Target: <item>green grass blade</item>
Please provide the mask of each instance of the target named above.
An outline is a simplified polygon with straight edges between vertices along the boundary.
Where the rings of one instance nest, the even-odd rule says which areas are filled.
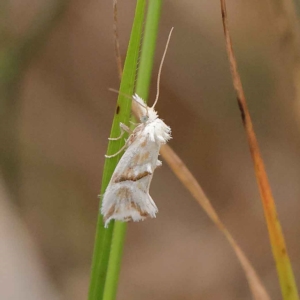
[[[139,67],[136,88],[136,93],[146,101],[148,97],[149,89],[151,81],[151,77],[153,66],[154,56],[156,44],[158,28],[161,12],[162,0],[151,0],[148,5],[147,18],[145,26],[145,30],[144,35],[141,55]]]
[[[137,80],[136,92],[146,98],[149,89],[153,64],[156,42],[161,6],[161,1],[153,0],[149,2],[142,48],[141,58]],[[116,297],[119,273],[120,271],[121,259],[127,224],[119,222],[116,222],[113,230],[113,236],[111,245],[111,249],[107,274],[105,285],[103,300],[114,300]]]
[[[127,223],[116,221],[114,226],[109,261],[105,286],[103,297],[103,300],[114,300],[116,297],[119,275],[120,271],[123,248],[126,232],[127,227]]]
[[[111,222],[108,229],[104,229],[102,215],[99,214],[98,219],[96,233],[92,266],[88,300],[101,300],[105,296],[103,295],[105,284],[111,247],[114,222]],[[121,92],[128,95],[132,95],[133,91],[140,45],[144,16],[145,0],[137,0],[136,11],[124,67],[124,70],[120,87]],[[120,133],[119,123],[122,122],[128,125],[131,111],[131,100],[125,97],[120,94],[118,98],[116,110],[113,121],[110,137],[117,137]],[[104,167],[101,190],[101,194],[102,196],[108,184],[114,170],[121,156],[121,154],[113,158],[106,159]],[[117,152],[124,144],[124,139],[120,139],[119,141],[110,141],[108,147],[107,154],[112,154]]]

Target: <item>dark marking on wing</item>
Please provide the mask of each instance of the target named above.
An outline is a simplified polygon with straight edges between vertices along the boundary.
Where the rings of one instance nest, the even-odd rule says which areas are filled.
[[[134,209],[139,212],[139,213],[141,217],[146,217],[144,218],[151,216],[146,212],[141,210],[140,206],[136,203],[135,202],[131,202],[130,205],[131,209]]]
[[[132,163],[135,165],[138,164],[142,164],[147,160],[149,159],[150,155],[150,153],[148,152],[143,152],[145,153],[140,153],[136,155],[133,159]]]
[[[126,187],[120,187],[117,193],[117,196],[121,198],[122,199],[132,199],[132,193],[130,189]]]
[[[144,148],[147,144],[147,139],[143,139],[145,140],[141,143],[141,147]]]
[[[106,220],[110,218],[115,212],[115,204],[113,204],[110,208],[108,212],[107,213],[106,215],[105,213],[104,219],[103,217],[105,223],[106,221]]]
[[[118,105],[116,109],[116,114],[119,114],[120,110],[120,106]]]
[[[147,171],[145,171],[141,173],[136,176],[127,174],[123,174],[119,176],[114,179],[114,182],[117,183],[125,181],[134,181],[134,182],[139,180],[149,175],[151,175],[153,174]]]

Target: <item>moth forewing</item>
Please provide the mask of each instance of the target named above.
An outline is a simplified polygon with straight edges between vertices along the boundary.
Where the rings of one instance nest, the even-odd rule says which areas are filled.
[[[149,194],[149,189],[154,170],[162,163],[158,159],[159,152],[161,145],[167,141],[166,139],[162,142],[161,132],[156,132],[157,128],[160,127],[162,122],[168,130],[166,133],[170,139],[170,129],[160,119],[157,124],[140,124],[129,138],[131,140],[127,149],[118,164],[114,172],[110,182],[103,197],[101,212],[104,218],[106,228],[111,219],[123,221],[138,221],[143,220],[148,217],[155,218],[158,210],[154,202]]]

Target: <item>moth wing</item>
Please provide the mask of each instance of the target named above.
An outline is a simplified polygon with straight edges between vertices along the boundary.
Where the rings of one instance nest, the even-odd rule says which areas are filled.
[[[108,188],[104,195],[102,209],[102,213],[104,217],[105,227],[107,227],[111,219],[123,221],[138,221],[146,219],[148,217],[155,218],[158,210],[153,200],[147,191],[146,193],[137,186],[142,183],[140,181],[148,181],[144,183],[146,186],[151,179],[143,178],[137,182],[131,183],[127,181],[117,183]]]
[[[104,217],[105,224],[106,228],[111,219],[114,219],[124,221],[138,221],[143,220],[148,217],[155,217],[158,210],[154,202],[149,194],[149,189],[153,174],[154,171],[158,164],[158,156],[160,146],[151,140],[148,135],[143,135],[141,131],[133,140],[125,152],[118,164],[114,172],[110,182],[103,197],[101,211]]]

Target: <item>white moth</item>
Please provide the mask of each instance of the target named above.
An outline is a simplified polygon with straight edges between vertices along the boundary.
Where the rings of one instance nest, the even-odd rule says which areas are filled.
[[[129,128],[124,124],[120,124],[121,130],[121,136],[112,140],[120,139],[125,131],[132,133],[127,140],[124,147],[116,153],[110,156],[105,156],[109,158],[117,155],[126,148],[126,150],[115,169],[111,179],[103,196],[101,210],[106,228],[112,219],[122,221],[138,221],[146,219],[148,217],[155,218],[158,211],[157,207],[153,200],[149,194],[150,185],[153,175],[155,169],[162,164],[158,159],[159,152],[162,145],[166,143],[171,137],[171,129],[158,116],[154,108],[157,102],[159,95],[159,86],[161,70],[173,28],[170,32],[159,70],[157,82],[157,93],[155,101],[152,107],[146,106],[143,100],[136,94],[132,97],[135,102],[139,104],[140,110],[140,119],[141,123],[131,132]]]

